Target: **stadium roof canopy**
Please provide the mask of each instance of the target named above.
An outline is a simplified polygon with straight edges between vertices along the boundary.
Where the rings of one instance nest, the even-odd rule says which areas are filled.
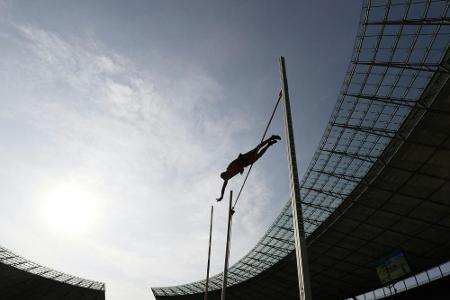
[[[419,272],[450,260],[450,244],[450,109],[450,2],[445,0],[413,1],[364,0],[352,58],[333,113],[317,150],[301,182],[302,205],[307,242],[313,294],[314,299],[344,298],[356,295],[381,286],[375,270],[376,261],[387,255],[401,251],[406,257],[412,272]],[[234,299],[283,299],[298,298],[298,288],[290,200],[264,236],[251,251],[229,269],[228,294]],[[206,282],[198,281],[189,284],[152,289],[157,299],[199,299]],[[210,278],[210,291],[221,289],[222,274]]]
[[[0,246],[0,299],[46,299],[50,300],[57,299],[65,299],[69,300],[73,299],[100,300],[105,300],[105,284],[73,276],[47,268],[23,258],[7,249]]]

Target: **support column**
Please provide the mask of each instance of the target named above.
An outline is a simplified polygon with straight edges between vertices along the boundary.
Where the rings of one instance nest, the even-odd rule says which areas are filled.
[[[280,57],[279,61],[280,67],[280,72],[282,88],[282,94],[284,99],[285,115],[285,129],[287,149],[287,155],[289,168],[290,192],[293,220],[297,266],[300,298],[302,300],[311,300],[312,298],[307,254],[305,234],[303,223],[303,219],[301,203],[299,182],[296,159],[295,149],[294,136],[290,103],[286,73],[285,62],[284,57]]]

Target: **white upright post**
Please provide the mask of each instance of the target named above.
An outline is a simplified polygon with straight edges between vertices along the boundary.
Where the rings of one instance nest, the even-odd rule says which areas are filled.
[[[213,206],[211,206],[210,223],[209,242],[208,254],[207,269],[206,281],[205,288],[204,300],[207,300],[208,296],[209,279],[210,263],[211,252],[212,236],[213,217]]]
[[[227,279],[228,267],[230,248],[232,217],[234,211],[232,208],[232,200],[233,194],[232,190],[230,190],[229,209],[228,214],[228,218],[227,237],[226,242],[225,259],[223,277],[223,283],[222,287],[221,300],[225,300],[226,298]]]
[[[284,99],[285,115],[285,128],[287,149],[287,153],[289,169],[290,187],[291,191],[290,195],[291,201],[293,220],[295,243],[297,265],[300,300],[311,300],[312,298],[310,282],[308,261],[304,228],[301,203],[299,182],[296,159],[294,137],[291,111],[288,87],[284,57],[280,57],[279,63],[280,65],[280,73],[282,88],[282,94]]]

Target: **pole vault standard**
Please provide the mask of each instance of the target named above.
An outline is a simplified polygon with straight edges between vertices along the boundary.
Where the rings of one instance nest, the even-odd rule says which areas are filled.
[[[294,231],[296,255],[298,276],[300,297],[301,300],[312,300],[308,260],[306,246],[305,234],[303,224],[303,219],[300,194],[299,182],[296,159],[294,137],[291,112],[285,63],[284,57],[280,57],[279,61],[280,67],[280,75],[282,87],[282,94],[284,99],[285,115],[285,128],[287,149],[287,153],[289,168],[290,187],[291,191],[290,195],[291,201]]]
[[[230,246],[231,234],[232,216],[234,212],[234,208],[233,210],[232,205],[233,192],[231,189],[230,192],[229,207],[228,216],[228,220],[227,235],[226,242],[225,259],[223,276],[222,285],[221,300],[225,300],[226,299],[227,277],[229,261]]]
[[[211,206],[210,224],[209,241],[208,256],[207,267],[207,271],[205,289],[204,300],[207,300],[208,296],[209,277],[210,265],[211,248],[212,240],[212,235],[213,217],[213,206]]]

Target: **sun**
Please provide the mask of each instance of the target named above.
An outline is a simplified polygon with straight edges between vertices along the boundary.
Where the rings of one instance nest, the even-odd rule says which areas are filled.
[[[84,234],[91,230],[98,213],[95,196],[84,187],[78,184],[70,183],[50,187],[44,194],[41,209],[41,216],[44,222],[53,231],[64,234],[77,235]]]

